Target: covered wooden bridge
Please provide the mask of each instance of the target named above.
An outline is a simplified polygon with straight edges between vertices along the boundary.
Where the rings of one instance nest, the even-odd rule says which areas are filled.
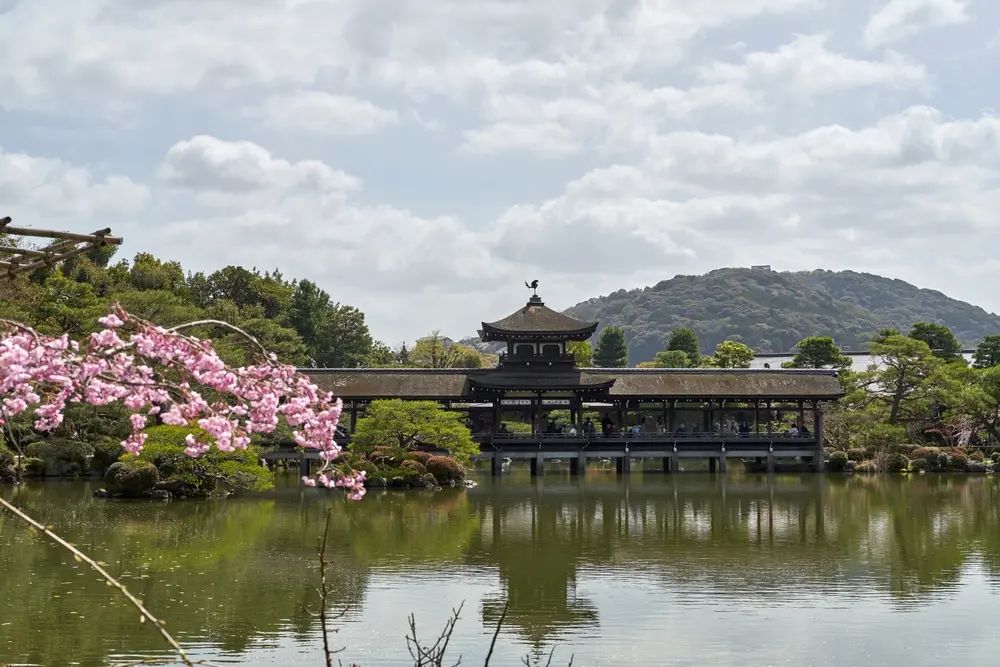
[[[615,459],[619,472],[628,472],[632,458],[661,458],[664,472],[679,470],[681,459],[708,459],[710,470],[725,471],[727,459],[754,459],[772,469],[777,458],[810,459],[816,469],[822,469],[823,402],[839,399],[843,392],[834,370],[742,369],[664,369],[578,368],[566,345],[592,336],[599,325],[580,321],[546,307],[539,297],[533,295],[524,308],[497,322],[484,323],[480,335],[483,341],[503,341],[508,345],[496,369],[303,369],[322,387],[342,398],[350,432],[367,404],[378,399],[433,400],[447,408],[466,412],[475,438],[481,443],[481,459],[492,461],[493,474],[500,474],[503,460],[529,460],[533,474],[543,474],[546,460],[569,460],[571,472],[581,473],[588,459]],[[506,427],[512,422],[522,425],[516,433]],[[562,427],[552,417],[558,410]]]

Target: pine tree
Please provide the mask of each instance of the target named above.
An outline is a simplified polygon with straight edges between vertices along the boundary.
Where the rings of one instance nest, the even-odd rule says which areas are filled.
[[[628,350],[623,329],[619,327],[606,327],[599,335],[593,357],[594,364],[599,367],[616,368],[628,367]]]

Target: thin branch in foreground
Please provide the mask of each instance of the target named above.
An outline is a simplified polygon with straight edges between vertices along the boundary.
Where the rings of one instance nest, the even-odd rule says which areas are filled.
[[[494,651],[497,640],[509,608],[509,598],[505,602],[497,623],[496,628],[493,634],[489,649],[484,662],[484,667],[489,667],[489,663]]]
[[[113,577],[99,564],[74,546],[22,511],[2,498],[0,498],[0,507],[5,508],[30,526],[73,554],[75,559],[86,563],[103,577],[108,584],[118,589],[121,594],[140,612],[140,622],[144,624],[147,620],[156,626],[162,636],[178,655],[182,663],[188,667],[192,667],[196,664],[206,664],[192,662],[186,652],[165,628],[165,622],[158,619],[143,606],[142,602],[129,592],[125,587]]]
[[[419,640],[416,627],[415,614],[408,616],[409,632],[405,638],[410,654],[414,661],[414,667],[444,667],[444,661],[449,643],[464,605],[464,601],[458,608],[452,610],[452,614],[445,624],[436,641],[429,646],[422,646]],[[458,667],[461,663],[462,658],[461,653],[451,667]]]
[[[333,667],[333,656],[345,650],[344,647],[332,651],[329,642],[329,633],[327,611],[327,602],[329,595],[329,586],[326,575],[328,565],[325,556],[332,512],[332,508],[327,512],[324,530],[322,536],[319,541],[318,552],[320,575],[320,587],[319,591],[321,602],[319,614],[323,643],[323,648],[326,667]],[[347,611],[346,607],[336,618],[343,617]]]

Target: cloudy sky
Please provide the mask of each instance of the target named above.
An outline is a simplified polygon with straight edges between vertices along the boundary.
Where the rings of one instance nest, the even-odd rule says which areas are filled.
[[[1000,99],[1000,3],[991,0],[159,0],[0,0],[0,212],[23,224],[87,231],[108,225],[126,238],[123,256],[148,251],[201,271],[231,263],[274,269],[321,284],[335,299],[364,309],[376,336],[395,343],[437,328],[454,337],[471,334],[481,320],[502,317],[525,301],[524,279],[539,278],[546,302],[560,309],[592,296],[720,267],[768,263],[777,269],[850,268],[901,278],[999,311],[1000,120],[993,112]]]

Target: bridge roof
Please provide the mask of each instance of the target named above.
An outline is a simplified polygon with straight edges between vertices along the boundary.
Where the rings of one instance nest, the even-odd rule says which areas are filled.
[[[598,326],[598,322],[585,322],[548,308],[539,297],[533,296],[524,307],[502,319],[494,322],[483,322],[480,336],[483,341],[507,340],[511,338],[536,338],[549,336],[574,340],[585,340],[591,336]]]
[[[824,370],[754,369],[620,369],[590,368],[577,371],[569,386],[562,374],[507,374],[495,369],[302,369],[322,388],[344,399],[370,400],[388,398],[458,400],[474,401],[483,399],[472,392],[474,386],[508,390],[541,391],[548,389],[602,389],[610,399],[619,398],[661,400],[747,399],[752,400],[835,400],[844,394],[835,372]]]

